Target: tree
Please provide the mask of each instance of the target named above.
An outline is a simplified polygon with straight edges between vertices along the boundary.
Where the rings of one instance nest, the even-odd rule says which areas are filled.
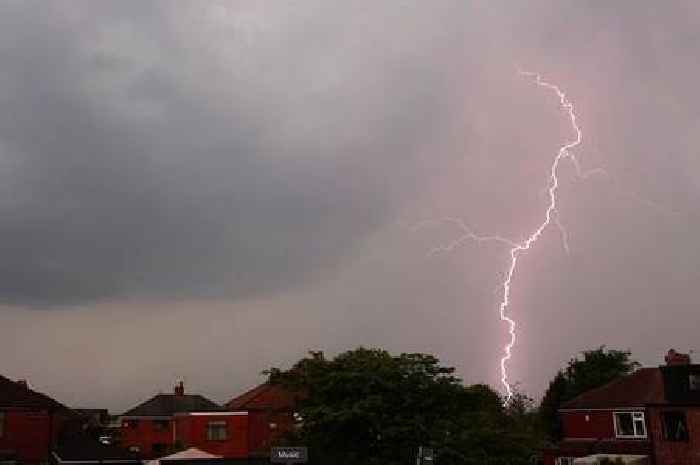
[[[433,447],[437,452],[440,465],[478,463],[500,457],[514,464],[519,459],[526,460],[539,444],[532,444],[530,436],[516,431],[517,423],[504,407],[500,395],[485,385],[464,386],[454,374],[454,368],[442,366],[434,355],[416,353],[394,356],[383,350],[360,348],[340,354],[330,361],[320,352],[312,352],[287,371],[272,369],[268,371],[271,383],[280,383],[299,394],[298,411],[302,420],[301,427],[287,441],[309,445],[312,462],[353,465],[413,463],[419,445]]]
[[[563,403],[576,397],[586,391],[602,386],[615,379],[631,373],[640,366],[638,362],[631,360],[631,351],[609,350],[604,346],[595,349],[582,352],[582,358],[572,358],[565,369],[559,371],[550,383],[540,405],[540,413],[545,430],[551,439],[560,439],[562,433],[557,411]]]
[[[550,439],[557,440],[561,438],[563,433],[560,419],[558,414],[558,410],[563,403],[567,400],[568,381],[563,371],[559,370],[554,378],[550,383],[541,402],[539,412],[542,419],[542,424],[545,431]]]

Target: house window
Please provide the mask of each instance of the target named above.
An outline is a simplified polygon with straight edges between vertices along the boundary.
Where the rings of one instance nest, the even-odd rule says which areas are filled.
[[[127,428],[134,429],[138,428],[139,424],[139,421],[137,420],[127,420],[123,422],[123,427]]]
[[[575,458],[573,457],[558,457],[555,462],[556,465],[573,465],[574,463]]]
[[[662,412],[663,430],[663,437],[665,441],[688,442],[688,432],[685,412],[679,411],[675,411],[671,412]]]
[[[614,423],[616,435],[619,438],[647,438],[644,415],[644,412],[640,412],[614,412]]]
[[[227,430],[227,425],[225,421],[210,421],[207,425],[207,440],[214,441],[222,441],[228,439]]]
[[[689,389],[692,391],[700,391],[700,374],[690,374],[689,377]]]
[[[132,445],[128,447],[128,451],[132,453],[140,453],[141,449],[140,446],[136,445]]]
[[[153,430],[159,432],[163,432],[168,430],[169,428],[169,421],[167,420],[153,420],[152,423]]]
[[[5,423],[5,413],[1,411],[0,412],[0,437],[1,439],[4,435]]]

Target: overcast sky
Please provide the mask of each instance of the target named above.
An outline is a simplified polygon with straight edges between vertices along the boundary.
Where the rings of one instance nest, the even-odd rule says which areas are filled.
[[[467,243],[450,254],[429,255],[431,250],[458,237],[460,230],[447,223],[418,224],[428,219],[460,218],[477,232],[522,240],[543,220],[548,169],[560,146],[574,136],[555,96],[517,73],[518,67],[539,72],[566,91],[578,113],[584,141],[575,151],[585,170],[606,170],[581,180],[567,160],[560,167],[559,218],[568,231],[571,252],[566,255],[558,229],[551,227],[520,261],[513,284],[511,314],[520,326],[509,376],[537,398],[556,370],[579,351],[601,345],[630,349],[643,364],[659,364],[666,349],[700,350],[698,309],[700,200],[700,60],[700,3],[692,1],[381,1],[89,1],[1,0],[0,13],[0,374],[22,379],[71,406],[107,407],[118,413],[185,378],[187,388],[222,402],[263,380],[259,372],[273,365],[285,367],[311,349],[335,353],[362,345],[435,353],[468,383],[487,382],[498,388],[498,362],[508,329],[498,320],[499,287],[509,262],[504,245]]]

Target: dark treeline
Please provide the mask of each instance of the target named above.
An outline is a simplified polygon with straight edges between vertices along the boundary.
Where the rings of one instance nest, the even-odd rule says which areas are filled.
[[[287,371],[274,368],[267,371],[272,383],[281,384],[299,395],[297,429],[280,440],[281,445],[304,445],[309,447],[310,463],[318,465],[332,464],[345,465],[404,465],[414,463],[419,445],[437,450],[437,465],[475,464],[512,465],[537,463],[538,453],[547,444],[558,439],[560,430],[556,412],[559,405],[586,390],[603,384],[634,369],[638,365],[630,359],[630,352],[600,348],[582,353],[582,358],[574,358],[553,378],[541,404],[537,405],[525,394],[518,391],[506,405],[500,394],[487,385],[465,385],[454,374],[454,368],[443,366],[435,356],[421,353],[393,355],[381,349],[358,348],[329,359],[321,352],[311,352]]]

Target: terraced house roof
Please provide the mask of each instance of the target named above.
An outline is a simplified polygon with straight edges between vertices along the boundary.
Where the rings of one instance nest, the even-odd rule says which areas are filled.
[[[122,416],[171,416],[177,413],[196,412],[205,412],[224,411],[224,408],[204,397],[196,394],[158,394],[152,398],[125,412]]]
[[[665,402],[664,378],[661,369],[657,368],[642,368],[629,375],[617,379],[598,388],[587,391],[562,405],[562,410],[589,409],[606,409],[636,407],[643,407],[649,404],[659,404]]]

